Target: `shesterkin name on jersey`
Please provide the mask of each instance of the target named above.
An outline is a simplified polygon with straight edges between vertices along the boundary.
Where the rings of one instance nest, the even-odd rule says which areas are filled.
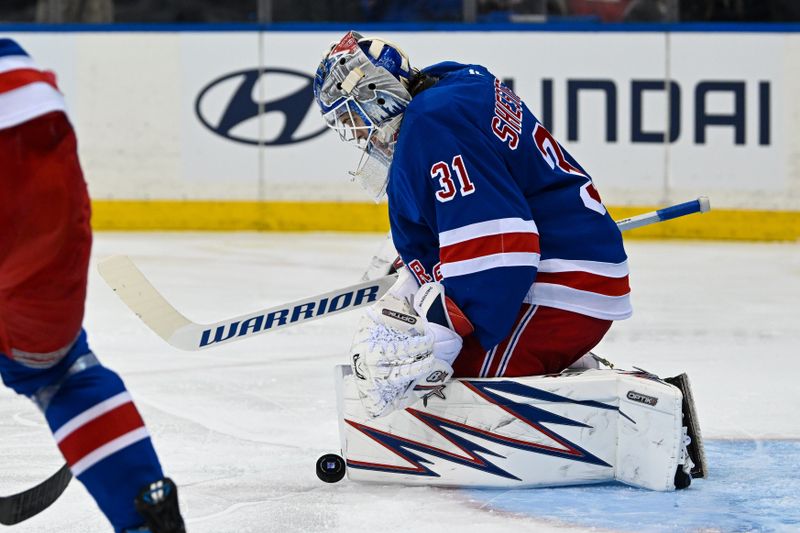
[[[419,282],[441,281],[446,291],[476,327],[475,332],[484,348],[490,349],[509,334],[523,302],[557,308],[607,320],[618,320],[631,316],[627,260],[619,230],[607,212],[590,176],[547,130],[513,92],[483,67],[448,62],[424,69],[438,78],[437,84],[414,97],[407,108],[390,175],[388,191],[393,238],[398,251]]]
[[[523,117],[521,100],[507,87],[495,78],[494,82],[495,90],[495,100],[494,117],[492,118],[491,125],[492,132],[502,141],[507,143],[509,148],[513,150],[517,148],[522,131],[522,123]]]
[[[9,128],[50,112],[66,110],[64,99],[57,87],[55,75],[51,72],[38,69],[31,58],[15,41],[5,38],[0,38],[0,129]]]

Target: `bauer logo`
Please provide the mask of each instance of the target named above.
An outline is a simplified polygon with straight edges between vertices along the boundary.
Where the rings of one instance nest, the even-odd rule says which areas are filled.
[[[426,379],[427,382],[432,383],[441,382],[445,381],[449,373],[441,370],[438,370],[431,373]]]
[[[631,390],[626,395],[629,400],[636,402],[645,404],[650,406],[654,406],[658,403],[658,398],[639,393]]]
[[[233,72],[212,81],[201,90],[195,101],[195,113],[201,123],[215,134],[235,142],[254,145],[277,146],[302,142],[318,136],[327,130],[316,111],[312,91],[313,78],[305,73],[284,69],[267,68],[262,70],[256,69]]]

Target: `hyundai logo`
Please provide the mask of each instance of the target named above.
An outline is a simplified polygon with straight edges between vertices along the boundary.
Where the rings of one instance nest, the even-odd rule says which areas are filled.
[[[195,103],[195,113],[202,124],[216,134],[233,141],[254,145],[278,146],[302,142],[318,136],[328,129],[323,125],[318,127],[321,121],[318,114],[309,111],[316,111],[312,90],[313,78],[306,74],[286,69],[268,68],[237,71],[213,80],[200,91]]]

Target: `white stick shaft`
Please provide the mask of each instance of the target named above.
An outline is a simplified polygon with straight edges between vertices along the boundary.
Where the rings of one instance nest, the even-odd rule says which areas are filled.
[[[395,281],[396,276],[388,276],[326,293],[230,318],[211,324],[200,324],[190,321],[165,299],[127,256],[113,256],[99,262],[98,267],[101,276],[127,306],[152,330],[171,345],[184,350],[199,350],[310,321],[371,304],[387,291]]]

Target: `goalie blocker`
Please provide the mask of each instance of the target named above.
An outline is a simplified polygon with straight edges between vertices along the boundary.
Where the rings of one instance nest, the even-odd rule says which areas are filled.
[[[381,418],[371,418],[362,406],[349,366],[337,366],[336,374],[340,437],[349,479],[356,481],[441,486],[515,488],[577,485],[618,481],[634,486],[663,492],[688,487],[692,477],[707,477],[707,468],[688,381],[684,374],[666,381],[643,371],[598,370],[568,371],[558,375],[513,378],[457,379],[430,388],[422,400],[406,409]]]

